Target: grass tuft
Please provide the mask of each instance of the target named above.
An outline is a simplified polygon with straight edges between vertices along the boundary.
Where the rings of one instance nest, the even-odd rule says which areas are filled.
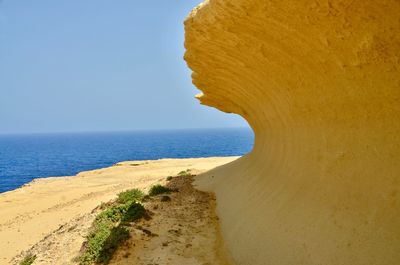
[[[191,175],[190,171],[192,170],[188,169],[183,171],[182,171],[178,173],[178,176],[185,177],[191,176]]]
[[[29,265],[33,264],[33,263],[36,259],[36,255],[28,255],[18,264],[21,265]]]

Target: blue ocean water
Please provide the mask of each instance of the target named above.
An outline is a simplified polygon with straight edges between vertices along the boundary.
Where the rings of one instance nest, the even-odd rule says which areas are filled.
[[[12,190],[36,178],[54,176],[68,176],[75,175],[79,172],[110,166],[117,162],[131,160],[144,160],[164,158],[178,158],[243,155],[251,150],[253,143],[253,134],[250,129],[242,128],[240,129],[214,129],[163,131],[147,131],[108,133],[79,133],[57,134],[9,135],[0,136],[0,192]]]

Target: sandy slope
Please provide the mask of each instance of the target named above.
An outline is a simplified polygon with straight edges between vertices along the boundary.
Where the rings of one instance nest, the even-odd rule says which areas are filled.
[[[148,220],[143,219],[131,227],[131,238],[126,242],[125,246],[120,247],[110,263],[110,265],[146,265],[150,264],[169,265],[225,265],[232,264],[229,261],[222,243],[222,239],[219,229],[218,218],[215,212],[215,197],[211,194],[194,189],[192,185],[193,177],[183,176],[174,178],[168,182],[167,187],[177,191],[167,195],[172,201],[161,202],[161,197],[166,195],[159,195],[152,198],[149,202],[145,202],[145,206],[150,212],[151,216]]]
[[[54,249],[59,260],[51,264],[68,264],[69,259],[77,254],[83,241],[85,227],[73,224],[89,224],[93,218],[92,211],[102,202],[106,202],[114,198],[117,193],[128,188],[134,188],[147,189],[152,183],[164,182],[166,176],[174,175],[183,170],[192,169],[194,173],[202,172],[232,161],[238,157],[226,157],[224,158],[172,159],[166,159],[151,161],[137,161],[123,162],[111,167],[81,173],[73,177],[49,178],[38,180],[14,191],[0,194],[0,264],[8,264],[12,258],[22,251],[27,250],[46,236],[55,236],[57,231],[65,236],[58,240]],[[63,229],[69,229],[70,233],[62,233]],[[41,246],[46,250],[46,245]]]

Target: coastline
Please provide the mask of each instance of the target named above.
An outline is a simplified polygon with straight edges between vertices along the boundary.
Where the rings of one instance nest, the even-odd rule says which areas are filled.
[[[116,194],[129,188],[137,188],[147,191],[152,184],[164,184],[167,176],[175,175],[181,171],[189,169],[196,175],[237,159],[239,157],[210,157],[208,158],[166,159],[121,162],[109,167],[79,173],[75,176],[41,178],[28,183],[17,189],[0,194],[0,236],[2,240],[0,244],[2,251],[0,255],[0,262],[10,262],[12,258],[27,250],[56,231],[77,220],[84,220],[89,226],[94,217],[93,211],[103,202],[107,202],[115,198]],[[65,238],[66,242],[57,242],[61,245],[66,244],[69,248],[63,248],[64,256],[70,258],[74,253],[78,253],[84,239],[83,230],[72,233],[70,238]]]

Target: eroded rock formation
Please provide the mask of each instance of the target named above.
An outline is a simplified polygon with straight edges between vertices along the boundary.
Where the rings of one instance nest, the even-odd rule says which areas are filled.
[[[193,73],[193,82],[204,94],[198,97],[203,104],[243,116],[255,132],[255,145],[251,153],[232,163],[216,169],[198,180],[199,186],[216,192],[221,225],[226,244],[236,264],[256,265],[260,264],[279,265],[321,264],[326,265],[396,265],[400,263],[400,0],[210,0],[195,9],[185,21],[186,37],[186,60]]]

